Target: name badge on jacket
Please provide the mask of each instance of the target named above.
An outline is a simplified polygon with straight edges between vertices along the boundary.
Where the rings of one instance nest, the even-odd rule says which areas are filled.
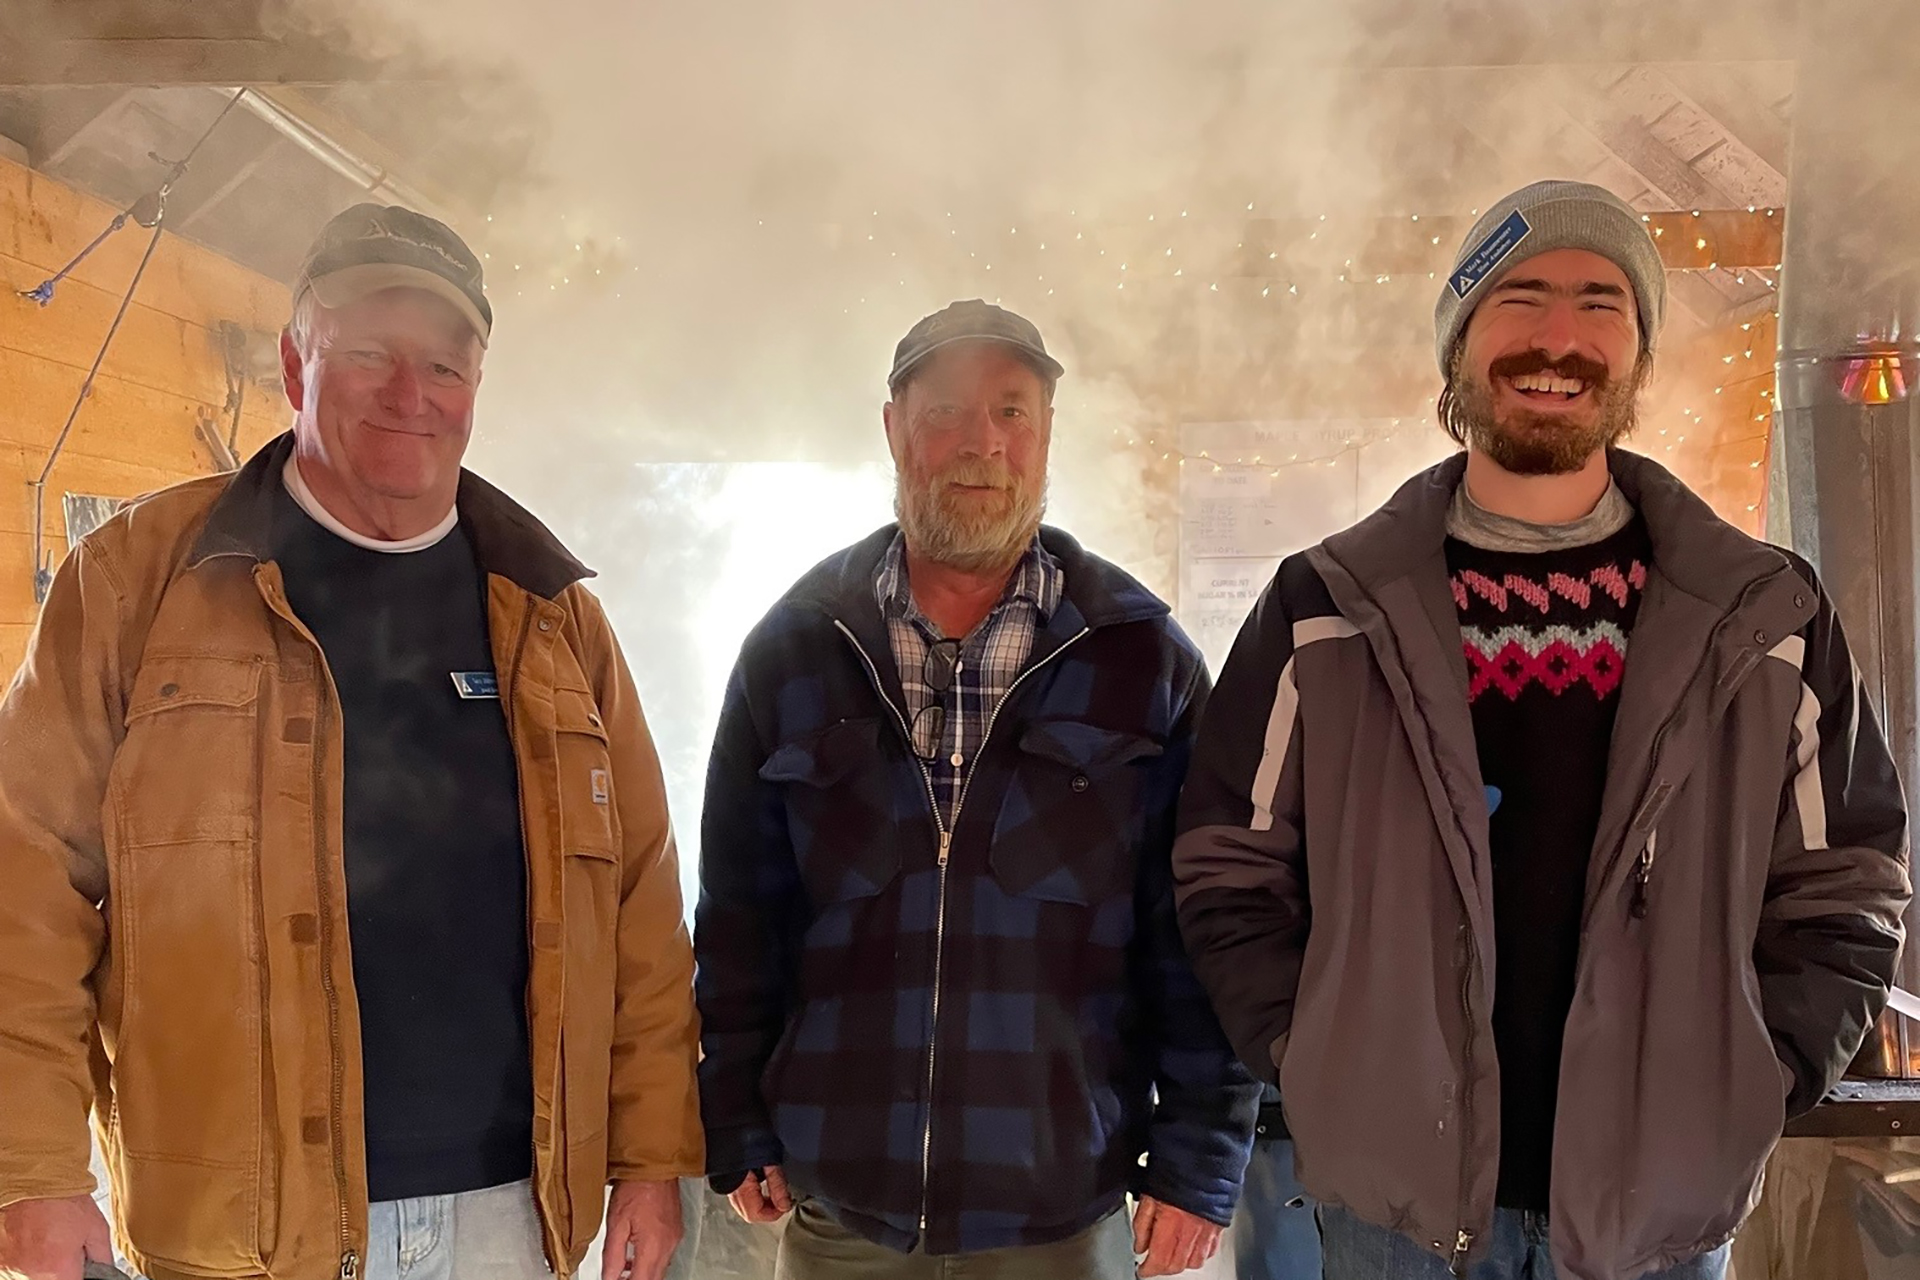
[[[500,695],[497,674],[491,671],[475,671],[471,672],[452,672],[450,675],[459,697],[464,700],[498,699]]]

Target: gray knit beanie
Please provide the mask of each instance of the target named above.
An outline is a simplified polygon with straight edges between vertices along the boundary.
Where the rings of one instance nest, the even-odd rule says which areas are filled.
[[[1652,352],[1663,322],[1667,295],[1665,266],[1640,214],[1605,188],[1586,183],[1552,180],[1537,182],[1507,196],[1488,209],[1468,233],[1435,306],[1436,354],[1444,378],[1449,372],[1453,350],[1481,298],[1514,267],[1534,256],[1564,248],[1584,249],[1613,261],[1626,275],[1635,293],[1643,352]]]

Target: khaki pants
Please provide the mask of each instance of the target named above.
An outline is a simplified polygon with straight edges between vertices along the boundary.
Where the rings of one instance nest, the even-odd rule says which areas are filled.
[[[1118,1209],[1080,1234],[1050,1244],[935,1256],[918,1251],[901,1253],[869,1241],[835,1222],[816,1199],[799,1203],[784,1231],[778,1254],[776,1280],[1132,1280],[1135,1275],[1131,1224],[1124,1209]]]

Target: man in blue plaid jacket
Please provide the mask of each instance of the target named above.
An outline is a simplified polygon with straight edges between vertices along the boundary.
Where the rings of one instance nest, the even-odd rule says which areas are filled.
[[[1041,521],[1057,365],[1028,321],[978,300],[955,304],[917,324],[897,348],[884,424],[898,474],[897,523],[821,563],[793,587],[749,636],[728,687],[708,777],[696,942],[704,1056],[700,1075],[712,1181],[750,1221],[774,1221],[793,1208],[779,1251],[782,1277],[930,1278],[958,1253],[978,1277],[1133,1277],[1178,1274],[1210,1258],[1233,1211],[1251,1142],[1259,1090],[1237,1064],[1183,952],[1169,880],[1174,810],[1209,681],[1199,654],[1152,592]]]

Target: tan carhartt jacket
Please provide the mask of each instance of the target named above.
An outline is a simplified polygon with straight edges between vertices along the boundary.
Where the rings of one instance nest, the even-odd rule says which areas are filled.
[[[366,1205],[359,1038],[342,869],[342,713],[321,650],[291,609],[265,540],[268,513],[292,440],[282,436],[235,474],[186,483],[134,503],[82,542],[59,569],[24,663],[0,706],[0,1204],[87,1192],[90,1108],[107,1146],[119,1236],[131,1260],[150,1277],[352,1277],[365,1250]],[[486,579],[492,649],[518,769],[527,864],[530,1030],[535,1099],[534,1192],[554,1270],[571,1272],[598,1230],[607,1182],[701,1174],[692,968],[659,765],[628,670],[583,569],[535,519],[475,476],[463,473],[458,506]]]

